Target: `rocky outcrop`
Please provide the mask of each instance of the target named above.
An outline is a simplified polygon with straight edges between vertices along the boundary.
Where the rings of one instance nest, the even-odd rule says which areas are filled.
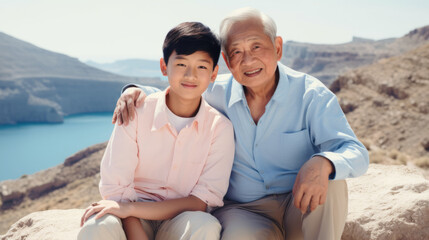
[[[114,108],[122,87],[127,83],[133,82],[156,87],[164,89],[169,83],[156,78],[130,78],[105,72],[86,65],[73,58],[60,54],[48,51],[0,32],[0,124],[12,124],[26,122],[63,122],[63,117],[72,114],[94,112],[111,112]]]
[[[31,175],[27,175],[17,180],[8,180],[0,182],[1,210],[5,210],[10,209],[21,204],[25,198],[32,200],[36,200],[42,196],[65,186],[79,179],[95,176],[99,171],[99,166],[102,154],[107,144],[108,143],[102,143],[87,148],[67,158],[63,164],[54,167]],[[98,156],[95,158],[91,158],[92,155]]]
[[[14,239],[39,240],[47,239],[52,240],[75,240],[80,229],[80,217],[83,215],[84,211],[80,209],[72,209],[70,210],[51,210],[32,213],[26,216],[11,226],[10,231],[6,234],[0,237],[1,240]]]
[[[359,239],[372,240],[429,239],[429,181],[423,177],[420,170],[404,166],[391,166],[371,164],[367,173],[362,177],[347,180],[349,189],[349,212],[342,240],[355,240]],[[80,217],[83,213],[83,209],[71,209],[67,210],[52,210],[32,213],[24,217],[11,226],[8,232],[0,238],[1,240],[5,239],[75,239],[79,230]]]

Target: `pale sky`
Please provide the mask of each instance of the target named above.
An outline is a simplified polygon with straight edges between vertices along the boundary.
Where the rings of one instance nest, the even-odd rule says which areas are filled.
[[[115,60],[131,58],[141,58],[158,60],[162,54],[161,48],[166,33],[174,26],[185,21],[199,21],[207,25],[216,32],[223,17],[235,9],[248,6],[256,8],[271,16],[276,22],[278,29],[278,35],[283,37],[284,41],[290,40],[313,43],[342,43],[350,41],[353,36],[375,39],[380,39],[403,36],[412,30],[429,24],[429,0],[357,0],[353,1],[343,0],[270,0],[214,0],[210,1],[196,0],[184,1],[162,0],[45,0],[0,0],[0,31],[43,48],[78,58],[83,61],[90,60],[101,62],[110,62]]]

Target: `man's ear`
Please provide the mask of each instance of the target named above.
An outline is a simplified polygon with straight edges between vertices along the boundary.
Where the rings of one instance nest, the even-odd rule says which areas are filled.
[[[160,61],[160,68],[163,75],[163,76],[167,76],[167,66],[163,58],[161,58]]]
[[[214,82],[216,78],[218,73],[219,67],[217,64],[212,73],[212,74],[210,83],[211,81],[213,83]]]
[[[283,41],[281,37],[279,36],[278,35],[275,39],[275,45],[277,57],[277,61],[281,61],[280,60],[282,56],[283,42]]]
[[[229,70],[230,70],[230,66],[228,60],[226,59],[228,59],[224,52],[222,52],[222,56]]]

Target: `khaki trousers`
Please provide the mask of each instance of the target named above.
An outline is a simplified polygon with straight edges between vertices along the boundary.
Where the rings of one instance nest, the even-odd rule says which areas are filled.
[[[347,186],[345,180],[339,180],[335,181],[329,181],[327,199],[324,204],[319,206],[312,212],[308,212],[303,215],[293,204],[293,197],[291,193],[271,195],[253,202],[247,203],[239,203],[226,201],[225,206],[217,209],[212,213],[220,222],[223,228],[222,235],[222,240],[246,240],[281,239],[330,240],[340,239],[344,228],[348,209],[348,199]]]
[[[220,238],[221,226],[216,218],[208,213],[196,211],[188,212],[184,212],[172,219],[163,221],[148,221],[141,219],[142,225],[149,239],[174,240],[181,239],[197,240],[204,239],[215,240]],[[115,216],[108,214],[97,220],[94,219],[94,215],[88,219],[78,234],[78,239],[103,240],[126,240],[126,236],[122,226],[121,220]]]

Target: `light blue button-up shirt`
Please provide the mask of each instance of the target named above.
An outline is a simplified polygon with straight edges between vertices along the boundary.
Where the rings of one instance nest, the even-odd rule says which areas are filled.
[[[344,179],[350,177],[356,177],[366,172],[369,162],[368,153],[364,146],[360,143],[350,127],[338,103],[336,96],[317,79],[309,75],[295,71],[278,62],[279,81],[274,94],[266,106],[265,112],[256,125],[252,119],[242,86],[229,74],[219,75],[216,80],[203,95],[207,102],[228,117],[233,124],[236,142],[235,157],[231,175],[229,188],[226,195],[226,199],[242,202],[250,202],[271,194],[287,193],[292,190],[296,176],[303,164],[313,156],[318,155],[328,158],[333,164],[335,168],[335,173],[331,175],[331,179]]]

